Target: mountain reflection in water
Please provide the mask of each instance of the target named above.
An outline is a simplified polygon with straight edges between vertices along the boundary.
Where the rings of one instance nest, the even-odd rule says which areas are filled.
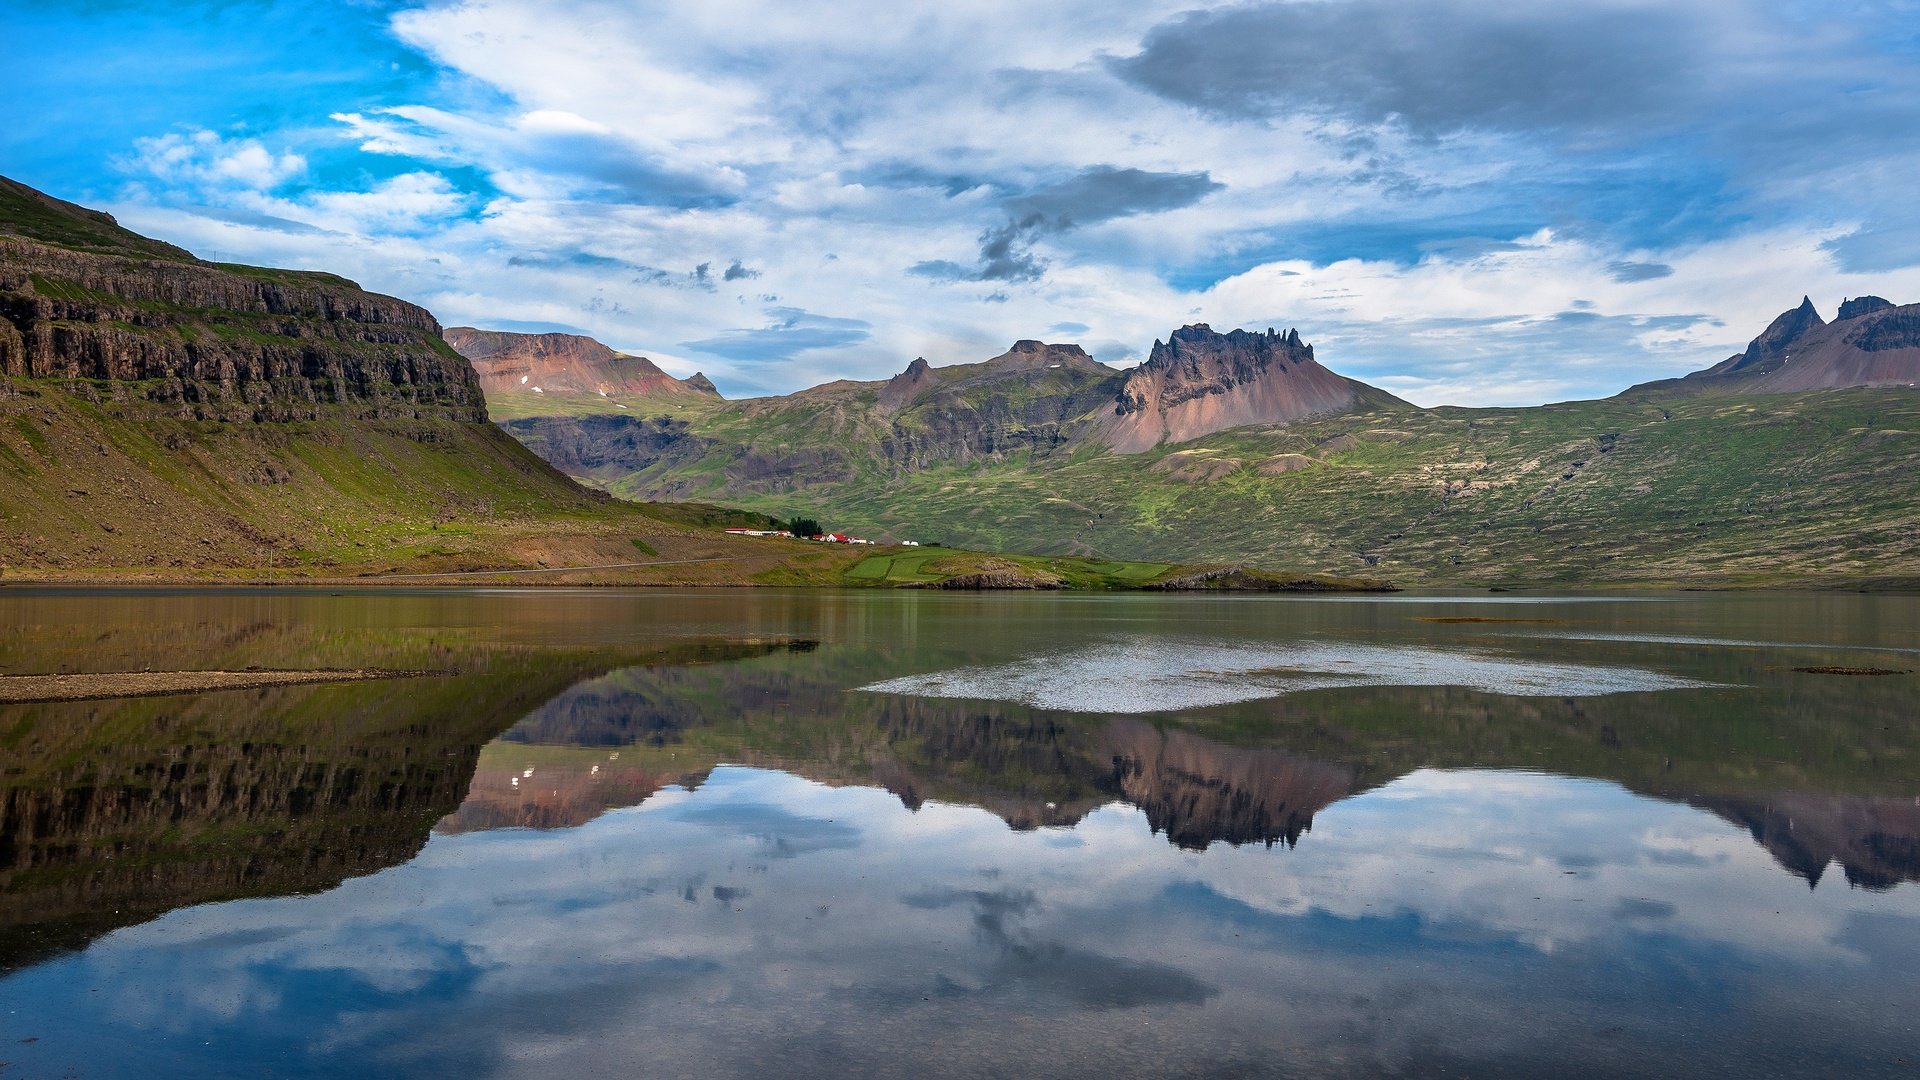
[[[1077,624],[1065,604],[787,600],[731,622],[704,608],[679,616],[703,643],[473,650],[447,679],[78,705],[0,707],[0,931],[0,1009],[27,1075],[466,1075],[793,1074],[1782,1075],[1899,1073],[1919,1057],[1910,1004],[1920,989],[1920,823],[1911,681],[1811,677],[1790,670],[1912,640],[1911,612],[1869,607],[1835,641],[1737,646],[1751,614],[1619,613],[1595,633],[1717,637],[1737,644],[1522,638],[1469,625],[1415,626],[1389,605],[1310,609],[1313,649],[1425,652],[1420,675],[1158,713],[1075,712],[1010,701],[855,691],[885,681],[1097,655],[1108,639],[1160,656],[1154,679],[1177,679],[1194,642],[1234,629],[1288,649],[1273,605],[1114,604]],[[1446,682],[1445,650],[1503,672],[1587,669],[1590,687],[1658,676],[1665,691],[1512,694]],[[1169,625],[1111,634],[1112,615],[1144,615]]]
[[[789,670],[738,665],[722,670],[634,668],[581,682],[532,712],[482,752],[465,802],[436,827],[447,834],[510,827],[545,829],[578,826],[613,808],[637,805],[664,788],[696,789],[717,762],[758,763],[831,785],[860,784],[884,788],[913,811],[931,799],[986,808],[1016,830],[1072,826],[1098,807],[1120,800],[1141,809],[1150,830],[1186,850],[1204,851],[1212,844],[1296,844],[1324,808],[1427,764],[1454,764],[1438,746],[1396,768],[1392,759],[1405,754],[1405,732],[1368,741],[1355,730],[1332,735],[1321,723],[1308,732],[1309,753],[1236,745],[1130,717],[1094,718],[998,704],[844,694],[841,685],[853,672],[807,684]],[[1652,796],[1697,806],[1749,831],[1784,869],[1813,885],[1836,862],[1850,885],[1874,890],[1920,879],[1920,798],[1744,792],[1741,761],[1730,759],[1721,782],[1690,789],[1659,742],[1640,750],[1662,759],[1651,781],[1637,776],[1615,725],[1591,717],[1596,701],[1518,699],[1438,688],[1393,691],[1375,705],[1409,715],[1471,715],[1512,737],[1540,730],[1543,741],[1577,723],[1614,750],[1612,778]],[[767,726],[797,708],[815,719],[780,734],[792,749],[773,752]],[[1630,715],[1660,702],[1647,697],[1621,706]]]

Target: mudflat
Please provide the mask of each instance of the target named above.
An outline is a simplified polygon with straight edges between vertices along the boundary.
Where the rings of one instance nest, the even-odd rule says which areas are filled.
[[[0,675],[0,703],[24,703],[85,700],[208,692],[217,690],[250,689],[275,686],[417,677],[434,672],[378,669],[311,669],[303,670],[203,671],[156,671],[66,674]]]

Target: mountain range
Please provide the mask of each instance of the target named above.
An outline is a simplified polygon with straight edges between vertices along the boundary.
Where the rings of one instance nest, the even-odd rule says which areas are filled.
[[[1910,496],[1920,451],[1920,307],[1863,296],[1845,301],[1829,324],[1808,300],[1780,317],[1743,352],[1691,377],[1637,385],[1610,399],[1508,409],[1420,408],[1324,367],[1298,332],[1177,328],[1131,371],[1100,364],[1075,345],[1023,341],[985,362],[937,367],[920,358],[884,382],[837,381],[786,396],[732,401],[670,381],[665,392],[614,395],[592,388],[532,395],[512,386],[487,393],[493,417],[562,471],[630,499],[703,499],[777,514],[810,513],[871,534],[935,537],[963,545],[1129,559],[1268,563],[1332,574],[1379,573],[1407,584],[1594,582],[1844,583],[1920,577],[1920,511]],[[495,355],[527,356],[542,338],[490,338]]]
[[[1747,349],[1709,368],[1680,379],[1637,385],[1626,393],[1659,390],[1776,393],[1855,387],[1914,387],[1920,383],[1920,304],[1898,305],[1875,295],[1843,300],[1832,323],[1822,320],[1810,297],[1777,318]]]
[[[1508,409],[1420,408],[1327,368],[1298,330],[1177,328],[1132,370],[1101,364],[1076,345],[1026,340],[983,362],[936,366],[918,358],[889,380],[835,382],[783,397],[725,401],[703,376],[682,379],[585,337],[442,329],[429,311],[330,274],[215,263],[122,228],[111,218],[0,177],[0,571],[127,578],[336,576],[613,566],[596,578],[668,583],[921,584],[1012,575],[1039,581],[1150,584],[1243,565],[1346,581],[1387,578],[1404,585],[1686,584],[1891,586],[1920,582],[1920,389],[1920,306],[1853,297],[1827,322],[1808,300],[1780,317],[1743,352],[1695,376],[1634,387],[1611,399]],[[718,525],[761,523],[799,513],[842,531],[1033,555],[1013,569],[961,558],[865,565],[866,554],[721,536]]]

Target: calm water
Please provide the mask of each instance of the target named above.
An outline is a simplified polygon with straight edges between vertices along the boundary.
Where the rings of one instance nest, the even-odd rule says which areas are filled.
[[[1920,670],[1920,600],[1853,596],[1516,597],[1312,599],[705,592],[43,593],[0,589],[0,673],[370,665],[443,671],[434,678],[0,709],[0,1077],[947,1075],[1909,1076],[1920,1063],[1920,675],[1822,675],[1807,666]]]

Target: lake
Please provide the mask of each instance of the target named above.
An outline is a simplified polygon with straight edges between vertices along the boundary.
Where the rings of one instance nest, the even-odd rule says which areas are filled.
[[[1920,599],[1830,594],[1284,597],[736,591],[0,591],[0,674],[365,667],[429,671],[422,677],[0,708],[0,1077],[1198,1076],[1912,1076],[1920,1063]]]

